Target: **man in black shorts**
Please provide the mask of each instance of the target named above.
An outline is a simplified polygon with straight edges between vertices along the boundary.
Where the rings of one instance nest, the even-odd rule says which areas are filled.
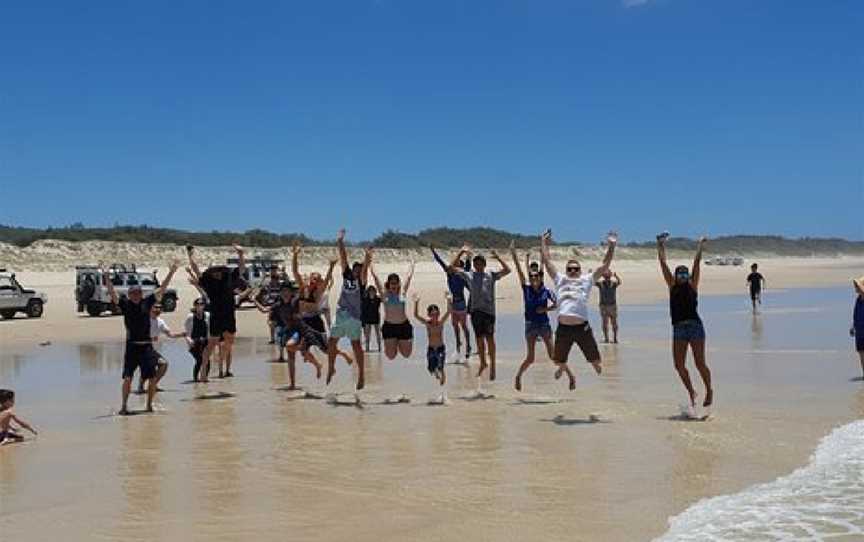
[[[232,270],[225,266],[214,266],[209,268],[202,273],[193,258],[194,247],[187,246],[190,267],[194,279],[205,293],[210,301],[210,328],[207,348],[204,353],[199,382],[208,382],[209,366],[211,354],[220,345],[220,378],[233,376],[230,370],[231,357],[236,331],[236,323],[235,290],[240,283],[245,270],[245,253],[241,246],[234,245],[234,249],[238,255],[238,267]],[[221,365],[225,365],[225,373],[221,371]]]
[[[140,369],[142,377],[148,381],[146,411],[153,412],[153,401],[156,391],[156,382],[155,377],[159,356],[153,346],[151,335],[151,309],[162,297],[179,265],[176,261],[171,264],[169,273],[158,289],[144,299],[141,287],[136,285],[129,288],[127,296],[119,299],[107,271],[103,269],[102,272],[112,303],[118,307],[123,315],[126,332],[126,341],[124,357],[122,392],[122,405],[118,414],[125,415],[129,413],[127,406],[135,370]]]

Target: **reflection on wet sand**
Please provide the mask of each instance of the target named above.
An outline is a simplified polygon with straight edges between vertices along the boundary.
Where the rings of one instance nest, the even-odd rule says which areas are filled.
[[[239,340],[235,352],[235,378],[180,386],[190,376],[192,360],[179,342],[164,346],[172,362],[164,387],[178,391],[158,395],[164,413],[123,418],[103,415],[118,402],[122,343],[40,347],[19,357],[0,354],[2,384],[21,390],[20,411],[43,431],[35,442],[0,448],[0,531],[11,540],[153,540],[319,539],[384,540],[645,540],[664,531],[666,518],[704,496],[740,490],[753,482],[769,480],[805,462],[817,440],[833,425],[864,414],[864,396],[860,384],[847,381],[858,367],[828,339],[812,334],[804,346],[825,351],[815,371],[812,355],[740,355],[755,348],[756,330],[724,306],[714,315],[708,301],[718,402],[713,420],[704,423],[677,421],[683,391],[671,366],[668,325],[651,327],[657,311],[629,312],[620,345],[601,345],[605,375],[596,376],[576,352],[571,360],[578,382],[575,393],[553,378],[554,368],[542,353],[526,377],[524,395],[512,391],[512,377],[525,352],[519,317],[502,319],[499,382],[483,386],[497,398],[479,401],[459,400],[476,389],[476,356],[469,367],[447,365],[449,406],[427,407],[426,400],[441,392],[426,370],[421,340],[411,360],[385,361],[377,352],[367,355],[366,408],[334,408],[322,400],[289,400],[287,365],[268,362],[275,352],[265,337]],[[782,325],[764,327],[758,338],[760,351],[802,348],[800,336],[814,327],[807,314],[782,314]],[[297,360],[297,384],[316,391],[326,391],[310,366]],[[336,391],[353,390],[354,369],[339,360]],[[825,326],[846,325],[846,309],[819,313],[831,320]],[[386,407],[380,401],[395,394],[408,394],[413,401]],[[520,403],[519,397],[549,398],[550,402]],[[135,396],[129,406],[140,410],[144,398]]]

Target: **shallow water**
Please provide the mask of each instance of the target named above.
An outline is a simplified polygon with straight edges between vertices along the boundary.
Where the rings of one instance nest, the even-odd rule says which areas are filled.
[[[166,412],[122,418],[109,415],[119,405],[120,332],[105,343],[52,345],[18,353],[0,352],[0,386],[17,390],[18,412],[41,430],[37,440],[0,448],[0,533],[15,540],[94,539],[260,539],[447,540],[468,537],[483,540],[648,540],[665,532],[668,519],[704,497],[737,492],[757,482],[767,482],[804,464],[821,437],[836,425],[864,416],[864,385],[849,380],[859,372],[847,333],[852,299],[846,289],[770,291],[763,315],[754,318],[744,297],[705,297],[700,305],[709,335],[709,361],[715,374],[717,403],[710,423],[690,423],[679,419],[684,393],[670,365],[668,311],[664,305],[621,307],[622,345],[602,345],[605,371],[598,379],[577,355],[571,363],[578,369],[578,391],[568,392],[543,355],[525,379],[525,397],[560,400],[552,404],[522,404],[511,381],[522,354],[521,315],[499,318],[499,382],[482,386],[496,399],[465,401],[478,386],[471,370],[448,364],[448,407],[424,404],[441,392],[425,371],[425,340],[418,338],[413,360],[388,362],[373,353],[368,361],[364,407],[335,406],[279,390],[287,384],[286,366],[267,362],[273,355],[264,338],[247,338],[264,328],[244,329],[235,354],[235,378],[196,386],[181,383],[191,375],[191,360],[177,341],[162,347],[172,364],[158,400]],[[352,370],[340,362],[334,392],[351,392]],[[298,383],[323,393],[309,366],[298,364]],[[412,403],[391,406],[374,403],[399,394],[410,395]],[[144,398],[133,396],[130,406],[140,409]]]

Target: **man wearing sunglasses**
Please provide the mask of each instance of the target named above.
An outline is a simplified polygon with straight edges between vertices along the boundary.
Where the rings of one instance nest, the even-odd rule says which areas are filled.
[[[601,357],[588,318],[588,302],[592,285],[608,270],[613,258],[618,239],[617,233],[609,232],[607,239],[607,250],[602,263],[592,274],[583,275],[580,263],[576,259],[567,260],[565,274],[561,275],[552,261],[549,249],[551,238],[551,230],[547,230],[541,237],[541,261],[554,282],[556,296],[558,300],[558,326],[555,332],[554,351],[554,358],[558,368],[554,378],[559,379],[565,371],[568,375],[571,389],[575,388],[575,377],[567,365],[569,354],[573,344],[577,344],[588,362],[592,365],[597,374],[601,374]]]

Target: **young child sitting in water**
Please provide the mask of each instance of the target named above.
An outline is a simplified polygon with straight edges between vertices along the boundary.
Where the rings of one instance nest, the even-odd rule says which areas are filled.
[[[16,416],[13,411],[15,395],[14,391],[2,389],[0,392],[0,445],[13,442],[19,442],[25,439],[23,436],[13,430],[12,422],[36,435],[38,433],[30,425]]]
[[[414,317],[426,326],[427,334],[427,369],[439,382],[442,387],[446,381],[446,376],[444,368],[446,357],[446,349],[443,338],[444,325],[450,315],[452,302],[448,294],[447,299],[447,311],[441,317],[439,307],[431,303],[427,308],[427,318],[421,317],[419,311],[420,298],[415,294],[414,299]]]

